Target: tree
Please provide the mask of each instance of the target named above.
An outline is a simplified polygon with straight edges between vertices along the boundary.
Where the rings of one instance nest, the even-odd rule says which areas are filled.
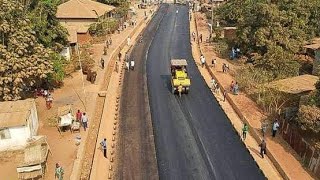
[[[10,0],[0,0],[0,43],[1,41],[0,50],[0,100],[16,100],[24,97],[24,91],[47,78],[48,74],[52,73],[52,63],[48,60],[51,53],[50,49],[47,49],[37,42],[36,34],[32,29],[30,25],[30,20],[26,18],[26,12],[21,4]]]
[[[232,25],[237,26],[237,36],[236,43],[244,53],[248,55],[256,52],[259,55],[256,62],[258,67],[274,72],[274,78],[280,78],[286,76],[298,75],[298,66],[297,59],[294,55],[300,51],[303,44],[315,35],[319,33],[319,19],[320,15],[319,8],[319,3],[315,0],[306,1],[298,0],[293,1],[289,0],[278,1],[262,0],[250,1],[252,0],[231,0],[219,8],[217,12],[223,24]]]
[[[299,110],[298,115],[298,122],[302,129],[305,130],[309,130],[313,132],[314,133],[319,133],[320,131],[320,110],[318,107],[312,106],[308,106],[302,105]]]
[[[127,0],[96,0],[99,2],[110,5],[118,7],[119,6],[127,2]]]
[[[30,3],[29,8],[29,17],[31,20],[32,24],[32,28],[36,33],[36,37],[38,38],[38,42],[42,44],[46,47],[49,47],[54,49],[55,50],[59,51],[61,50],[63,46],[67,45],[68,42],[67,37],[68,33],[66,29],[61,25],[55,15],[57,11],[57,7],[59,4],[60,0],[40,0],[36,1],[34,0]]]

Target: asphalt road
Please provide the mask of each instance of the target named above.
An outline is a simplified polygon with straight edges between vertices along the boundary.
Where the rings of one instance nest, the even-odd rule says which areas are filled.
[[[148,95],[146,85],[146,54],[153,38],[156,34],[156,31],[165,13],[168,6],[161,6],[157,13],[150,22],[143,33],[143,40],[141,43],[137,43],[129,53],[129,60],[133,59],[135,62],[135,70],[125,71],[125,73],[121,95],[120,112],[118,153],[119,151],[119,163],[116,172],[116,179],[135,180],[155,180],[159,179],[156,157],[155,146],[154,142],[150,109],[148,102]]]
[[[169,179],[180,180],[194,179],[198,180],[205,179],[226,179],[230,180],[237,179],[250,179],[255,180],[266,179],[239,138],[227,117],[210,91],[197,68],[192,57],[189,35],[188,7],[184,6],[172,5],[161,5],[166,8],[166,13],[162,19],[150,46],[147,55],[147,80],[152,119],[155,136],[155,142],[159,175],[160,179]],[[186,58],[189,64],[188,69],[192,83],[190,93],[179,98],[178,96],[171,93],[170,76],[170,58]],[[176,15],[176,9],[180,10]]]

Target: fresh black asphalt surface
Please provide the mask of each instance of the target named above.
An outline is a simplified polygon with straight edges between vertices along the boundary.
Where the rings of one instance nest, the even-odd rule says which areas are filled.
[[[184,6],[163,4],[155,17],[159,17],[161,13],[165,13],[157,29],[147,53],[147,79],[150,105],[154,131],[158,167],[160,179],[185,180],[189,179],[202,180],[226,179],[229,180],[256,180],[265,179],[265,177],[239,138],[229,120],[210,91],[197,68],[192,56],[190,43],[189,32],[188,7]],[[188,71],[191,78],[191,89],[188,95],[182,95],[181,99],[178,96],[171,93],[170,76],[170,58],[185,58],[189,62]]]

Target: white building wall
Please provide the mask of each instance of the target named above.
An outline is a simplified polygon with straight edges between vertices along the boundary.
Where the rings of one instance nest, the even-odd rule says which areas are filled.
[[[30,138],[31,133],[30,132],[29,128],[25,126],[20,126],[22,127],[15,127],[9,128],[9,130],[11,138],[9,139],[0,139],[0,151],[7,150],[12,150],[19,149],[26,145],[26,142],[28,138]]]

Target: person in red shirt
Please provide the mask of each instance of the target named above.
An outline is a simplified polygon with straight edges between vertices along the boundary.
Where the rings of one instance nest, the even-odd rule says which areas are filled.
[[[76,114],[76,121],[81,122],[82,114],[79,109]]]

